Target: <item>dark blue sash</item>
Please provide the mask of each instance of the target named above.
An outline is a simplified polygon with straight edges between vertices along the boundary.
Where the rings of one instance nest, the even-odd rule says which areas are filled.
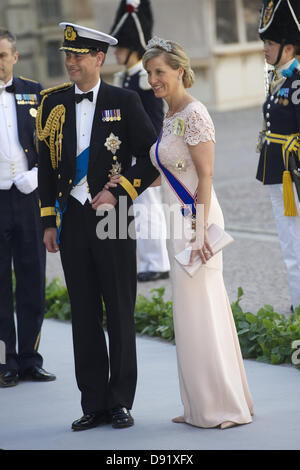
[[[80,182],[82,178],[86,176],[88,171],[89,157],[90,147],[87,147],[76,159],[76,171],[74,181],[74,186],[75,186]],[[63,215],[67,208],[67,202],[63,210],[61,210],[58,200],[56,200],[55,205],[55,211],[57,216],[59,216],[60,223],[58,227],[57,228],[57,242],[59,245],[60,239],[60,234],[61,232]]]
[[[193,217],[196,217],[196,201],[194,197],[190,193],[174,175],[165,167],[164,167],[160,161],[158,153],[158,148],[161,140],[162,134],[162,130],[157,141],[155,153],[157,162],[159,166],[166,178],[169,183],[170,184],[180,200],[182,201],[184,205],[182,208],[182,215],[185,216],[192,212]]]

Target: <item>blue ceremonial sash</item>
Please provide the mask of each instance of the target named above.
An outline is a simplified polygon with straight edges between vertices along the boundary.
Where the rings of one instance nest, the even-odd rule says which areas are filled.
[[[74,186],[76,186],[81,180],[83,178],[87,175],[88,169],[89,159],[90,147],[87,147],[76,159],[76,171],[74,181]],[[61,209],[58,200],[55,200],[55,210],[58,221],[59,219],[59,224],[57,228],[57,243],[60,244],[60,236],[61,232],[63,215],[67,208],[67,203],[62,211]]]
[[[57,234],[57,238],[56,241],[58,245],[60,242],[60,236],[62,225],[62,221],[63,215],[67,207],[67,203],[63,211],[61,209],[58,200],[56,199],[55,203],[55,207],[54,207],[56,215]]]
[[[87,175],[88,169],[89,159],[90,147],[87,147],[76,159],[76,172],[74,182],[74,186],[76,186],[81,180],[81,179]]]
[[[196,201],[194,197],[190,193],[174,175],[165,167],[164,167],[160,161],[158,153],[158,149],[162,136],[162,132],[161,132],[157,141],[155,153],[157,162],[159,166],[166,178],[169,183],[170,184],[180,200],[184,203],[184,205],[181,210],[183,216],[185,217],[191,209],[193,217],[196,217],[196,204],[195,206]],[[189,206],[190,210],[186,207],[185,206]]]

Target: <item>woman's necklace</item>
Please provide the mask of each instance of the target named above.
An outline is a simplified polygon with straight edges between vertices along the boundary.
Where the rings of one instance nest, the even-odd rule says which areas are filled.
[[[166,112],[166,117],[169,118],[185,109],[187,105],[193,101],[195,100],[190,99],[185,99],[181,104],[177,106],[173,109],[171,111],[170,107],[167,113]]]

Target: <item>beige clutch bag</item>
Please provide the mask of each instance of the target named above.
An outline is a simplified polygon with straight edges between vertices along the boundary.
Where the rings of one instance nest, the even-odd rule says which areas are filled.
[[[220,227],[215,224],[210,224],[207,230],[208,237],[209,243],[215,255],[224,248],[232,243],[234,240],[231,236]],[[192,249],[192,246],[189,246],[175,256],[175,258],[177,261],[185,270],[192,278],[196,272],[200,267],[202,265],[202,261],[199,255],[194,261],[193,265],[189,265],[189,262]]]

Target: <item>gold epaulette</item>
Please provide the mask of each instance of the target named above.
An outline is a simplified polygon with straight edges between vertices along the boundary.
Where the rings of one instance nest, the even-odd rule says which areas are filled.
[[[34,83],[38,84],[39,82],[35,80],[23,77],[23,76],[18,77],[22,80],[28,81]]]
[[[63,89],[71,87],[73,84],[72,82],[68,82],[57,86],[42,90],[40,93],[41,96],[47,95],[51,93],[63,90]]]

